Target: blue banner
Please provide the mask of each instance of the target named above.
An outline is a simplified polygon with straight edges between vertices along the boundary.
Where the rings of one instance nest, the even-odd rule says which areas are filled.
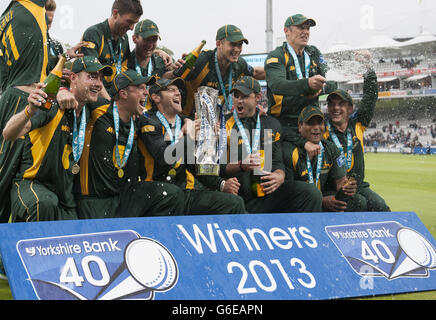
[[[435,240],[414,213],[333,213],[226,215],[141,218],[5,224],[0,225],[0,250],[14,299],[112,300],[116,299],[173,300],[286,300],[329,299],[436,290],[436,259]]]

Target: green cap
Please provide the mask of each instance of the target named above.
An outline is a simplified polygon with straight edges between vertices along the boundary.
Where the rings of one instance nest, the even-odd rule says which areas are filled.
[[[102,65],[96,57],[92,56],[85,56],[83,57],[77,58],[72,64],[70,70],[74,73],[78,73],[82,71],[89,72],[89,73],[94,72],[98,72],[102,71],[105,76],[110,76],[114,73],[111,67],[107,65],[106,66]]]
[[[301,14],[295,14],[295,15],[288,17],[286,21],[285,22],[285,27],[296,26],[300,25],[306,22],[307,21],[309,21],[311,27],[316,26],[316,24],[315,20],[308,18],[305,16]]]
[[[317,116],[321,117],[324,122],[324,120],[325,118],[323,113],[319,107],[315,106],[308,106],[304,108],[300,114],[298,119],[298,123],[300,124],[308,122],[312,117]]]
[[[258,81],[253,78],[254,77],[248,76],[244,76],[239,79],[235,84],[232,90],[231,89],[231,93],[235,91],[235,90],[239,91],[245,95],[246,96],[250,95],[252,93],[258,94],[261,90],[261,87]]]
[[[177,77],[179,78],[169,79],[161,78],[155,82],[153,86],[149,89],[149,93],[150,95],[159,93],[161,91],[167,89],[170,85],[174,85],[178,87],[181,92],[185,90],[185,81],[181,78]]]
[[[337,89],[328,95],[327,100],[328,102],[332,96],[335,95],[339,96],[342,100],[346,101],[351,105],[353,105],[353,101],[350,95],[346,91],[341,89]]]
[[[135,35],[139,35],[143,38],[145,39],[152,36],[158,36],[160,40],[161,39],[160,37],[159,30],[156,24],[152,21],[148,19],[145,19],[145,20],[138,22],[135,27],[134,33]]]
[[[111,85],[110,92],[109,92],[111,96],[115,96],[121,89],[124,89],[131,85],[136,86],[143,84],[151,85],[155,83],[157,79],[153,76],[149,77],[143,77],[135,71],[130,69],[116,75],[112,81]]]
[[[248,44],[248,40],[244,37],[240,29],[237,27],[233,25],[224,25],[224,26],[218,29],[217,33],[216,40],[221,40],[225,39],[231,42],[238,42],[242,40],[243,41],[247,44]]]

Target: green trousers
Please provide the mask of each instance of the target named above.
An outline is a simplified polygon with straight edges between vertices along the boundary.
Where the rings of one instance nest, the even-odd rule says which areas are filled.
[[[11,117],[24,109],[28,102],[27,103],[28,94],[20,90],[13,88],[9,88],[1,95],[0,102],[0,200],[0,223],[4,223],[8,222],[11,212],[11,202],[10,197],[12,184],[12,180],[15,176],[19,168],[21,156],[23,151],[24,144],[24,140],[20,138],[12,142],[4,140],[2,133],[4,128]]]
[[[183,215],[184,201],[184,195],[182,190],[178,187],[172,184],[160,182],[154,182],[143,181],[139,182],[133,182],[125,185],[123,189],[119,195],[112,197],[105,198],[89,197],[81,197],[78,201],[78,214],[80,219],[126,218],[131,217],[165,216],[176,215]]]
[[[234,214],[247,213],[245,207],[243,199],[239,196],[227,193],[217,191],[195,190],[185,190],[185,206],[184,211],[185,215],[197,215],[220,214]]]
[[[283,213],[306,212],[322,212],[322,194],[316,187],[314,184],[310,184],[302,181],[291,181],[285,180],[281,187],[279,188],[271,194],[262,197],[251,199],[245,202],[248,213]]]
[[[77,218],[76,208],[68,208],[60,204],[57,195],[35,180],[22,180],[13,183],[10,196],[12,209],[12,222],[29,222],[48,221],[71,220],[76,220]]]
[[[346,211],[351,212],[390,212],[391,210],[382,197],[368,187],[361,187],[353,197],[347,202],[347,206]]]

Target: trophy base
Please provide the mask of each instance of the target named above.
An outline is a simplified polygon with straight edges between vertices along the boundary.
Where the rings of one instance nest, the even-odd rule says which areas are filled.
[[[219,176],[219,173],[220,169],[218,164],[197,164],[196,167],[196,174],[200,176]]]

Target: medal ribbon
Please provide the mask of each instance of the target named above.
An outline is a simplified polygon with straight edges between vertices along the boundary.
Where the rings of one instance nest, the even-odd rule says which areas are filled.
[[[245,148],[248,154],[256,153],[259,149],[260,139],[261,127],[259,111],[257,109],[257,117],[255,133],[253,139],[252,145],[250,146],[249,140],[246,133],[245,129],[242,123],[237,114],[236,110],[233,111],[233,116],[240,132]]]
[[[331,136],[333,141],[340,151],[342,156],[346,159],[346,163],[347,169],[351,169],[352,159],[352,153],[353,141],[351,133],[349,129],[347,129],[347,152],[346,156],[345,156],[343,147],[338,138],[336,134],[332,129],[331,125],[329,121],[327,121],[327,127]]]
[[[109,46],[110,52],[113,59],[116,63],[116,68],[117,74],[122,72],[122,56],[121,58],[122,45],[120,41],[119,50],[118,62],[116,61],[116,57],[112,43],[112,41],[110,38],[108,42]]]
[[[231,111],[232,109],[233,104],[232,100],[232,96],[230,93],[232,89],[233,79],[233,71],[232,64],[230,64],[229,75],[229,94],[227,95],[219,66],[218,61],[217,54],[217,50],[215,53],[215,67],[218,79],[220,86],[224,99],[224,103],[227,107],[227,110]]]
[[[324,148],[321,142],[319,144],[321,149],[320,153],[317,158],[317,162],[316,179],[316,186],[320,189],[319,181],[320,181],[321,170],[323,165],[323,162]],[[314,183],[313,170],[311,163],[311,162],[308,155],[306,155],[306,162],[307,166],[309,183],[313,184]]]
[[[289,43],[287,43],[287,47],[289,52],[292,56],[294,61],[296,71],[298,79],[300,80],[304,78],[309,78],[310,62],[311,64],[310,57],[306,51],[304,51],[305,72],[305,77],[303,77],[301,70],[301,69],[297,55],[295,51]]]
[[[115,130],[116,140],[116,151],[115,149],[116,160],[119,167],[121,169],[126,165],[127,161],[132,150],[134,138],[134,133],[135,131],[134,126],[134,122],[132,116],[130,119],[130,130],[123,157],[123,161],[121,163],[121,157],[119,153],[119,133],[120,121],[118,109],[116,102],[114,102],[113,107],[113,114]]]
[[[79,130],[77,130],[77,118],[75,112],[73,112],[74,116],[73,138],[72,149],[73,147],[73,156],[75,163],[78,163],[81,156],[83,150],[85,137],[86,123],[86,112],[84,108],[82,108],[82,113]]]
[[[175,131],[174,136],[173,134],[170,125],[167,120],[163,115],[163,114],[158,111],[156,114],[162,124],[165,128],[166,131],[170,137],[172,146],[178,142],[178,137],[180,133],[181,129],[181,118],[177,115],[176,114]]]

